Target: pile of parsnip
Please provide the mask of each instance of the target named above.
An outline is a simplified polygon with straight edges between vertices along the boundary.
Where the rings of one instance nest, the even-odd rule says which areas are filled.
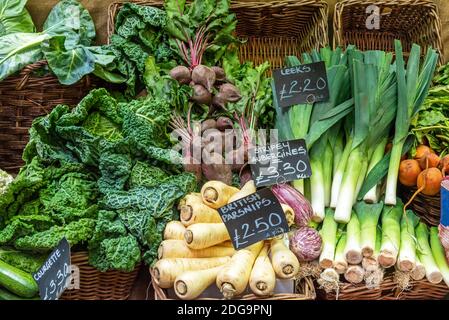
[[[245,197],[256,192],[254,182],[250,181],[240,190],[217,181],[210,181],[204,185],[200,193],[189,194],[179,203],[180,221],[173,221],[168,224],[164,232],[164,239],[159,248],[158,254],[159,258],[152,270],[154,280],[159,287],[166,289],[173,287],[176,294],[180,299],[188,300],[197,298],[215,282],[218,288],[226,299],[232,299],[246,292],[248,285],[253,293],[259,296],[268,296],[273,295],[277,277],[283,279],[293,279],[299,273],[299,263],[297,258],[289,249],[284,242],[283,237],[260,242],[239,251],[235,251],[230,241],[230,237],[217,209],[227,204]],[[287,206],[282,205],[288,221],[292,226],[294,219],[293,210]]]

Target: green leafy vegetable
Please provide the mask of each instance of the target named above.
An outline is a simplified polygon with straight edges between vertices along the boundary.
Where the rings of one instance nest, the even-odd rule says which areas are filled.
[[[30,33],[35,31],[35,27],[33,23],[32,19],[25,7],[27,0],[0,0],[0,36],[17,32]]]

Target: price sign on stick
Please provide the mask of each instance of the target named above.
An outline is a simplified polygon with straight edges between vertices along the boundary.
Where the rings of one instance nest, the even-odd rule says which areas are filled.
[[[251,150],[250,155],[250,164],[253,178],[257,187],[269,186],[288,182],[296,180],[309,178],[312,174],[307,150],[305,140],[296,140],[281,142],[275,144],[257,147]]]
[[[310,104],[318,102],[328,101],[330,96],[329,92],[327,74],[325,64],[324,62],[316,62],[318,63],[307,64],[281,69],[274,70],[273,75],[275,87],[275,94],[279,107],[288,107],[299,104]]]
[[[71,266],[70,257],[70,246],[67,240],[63,238],[58,245],[49,256],[41,268],[37,272],[33,274],[33,277],[37,283],[39,288],[39,294],[42,300],[58,300],[68,286],[71,273],[70,264]]]
[[[224,223],[226,226],[235,249],[238,250],[249,246],[260,241],[271,238],[289,231],[288,223],[280,203],[270,189],[262,189],[251,195],[231,203],[223,207],[218,210]]]

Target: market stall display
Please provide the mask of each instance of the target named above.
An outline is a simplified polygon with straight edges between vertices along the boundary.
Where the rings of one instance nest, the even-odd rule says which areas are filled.
[[[52,77],[56,84],[72,90],[91,75],[103,80],[107,87],[84,92],[72,107],[63,102],[29,118],[29,139],[21,155],[23,165],[14,177],[0,170],[0,299],[128,299],[140,268],[148,268],[155,300],[232,299],[255,300],[443,299],[449,292],[449,244],[447,216],[440,219],[439,195],[449,169],[447,130],[448,65],[435,70],[441,58],[440,28],[435,6],[428,1],[378,3],[388,30],[366,32],[345,40],[340,37],[354,34],[365,6],[354,0],[340,2],[335,13],[339,45],[332,49],[327,46],[326,4],[320,1],[231,2],[227,0],[176,0],[116,3],[109,6],[108,45],[91,47],[95,31],[89,13],[75,0],[61,0],[50,13],[43,32],[37,34],[23,0],[13,4],[0,0],[0,42],[6,45],[0,55],[0,86],[20,74],[29,85],[32,78]],[[72,272],[72,287],[63,281],[48,295],[48,285],[59,269],[64,279]],[[383,40],[368,48],[363,40],[371,37]],[[58,261],[50,258],[59,249],[64,253]],[[44,74],[33,69],[30,65],[44,66]],[[394,25],[390,19],[393,13],[399,17]]]

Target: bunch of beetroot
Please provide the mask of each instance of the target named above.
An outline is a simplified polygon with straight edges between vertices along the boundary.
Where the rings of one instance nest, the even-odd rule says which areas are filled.
[[[219,66],[209,67],[202,65],[198,65],[190,68],[183,66],[177,66],[170,71],[170,76],[181,84],[190,85],[193,89],[193,94],[191,98],[192,102],[202,105],[206,105],[211,106],[210,110],[213,111],[219,108],[225,109],[227,102],[238,102],[241,98],[239,89],[227,80],[224,70]]]
[[[242,185],[252,178],[249,168],[246,164],[248,160],[248,145],[244,137],[234,128],[234,123],[230,118],[224,117],[219,117],[216,119],[209,119],[191,124],[189,119],[185,124],[182,118],[178,116],[174,116],[171,123],[173,129],[174,129],[181,135],[184,151],[184,167],[185,171],[190,172],[196,175],[198,182],[204,178],[209,181],[214,180],[220,181],[231,186],[233,179],[233,174],[236,173],[240,175]]]

